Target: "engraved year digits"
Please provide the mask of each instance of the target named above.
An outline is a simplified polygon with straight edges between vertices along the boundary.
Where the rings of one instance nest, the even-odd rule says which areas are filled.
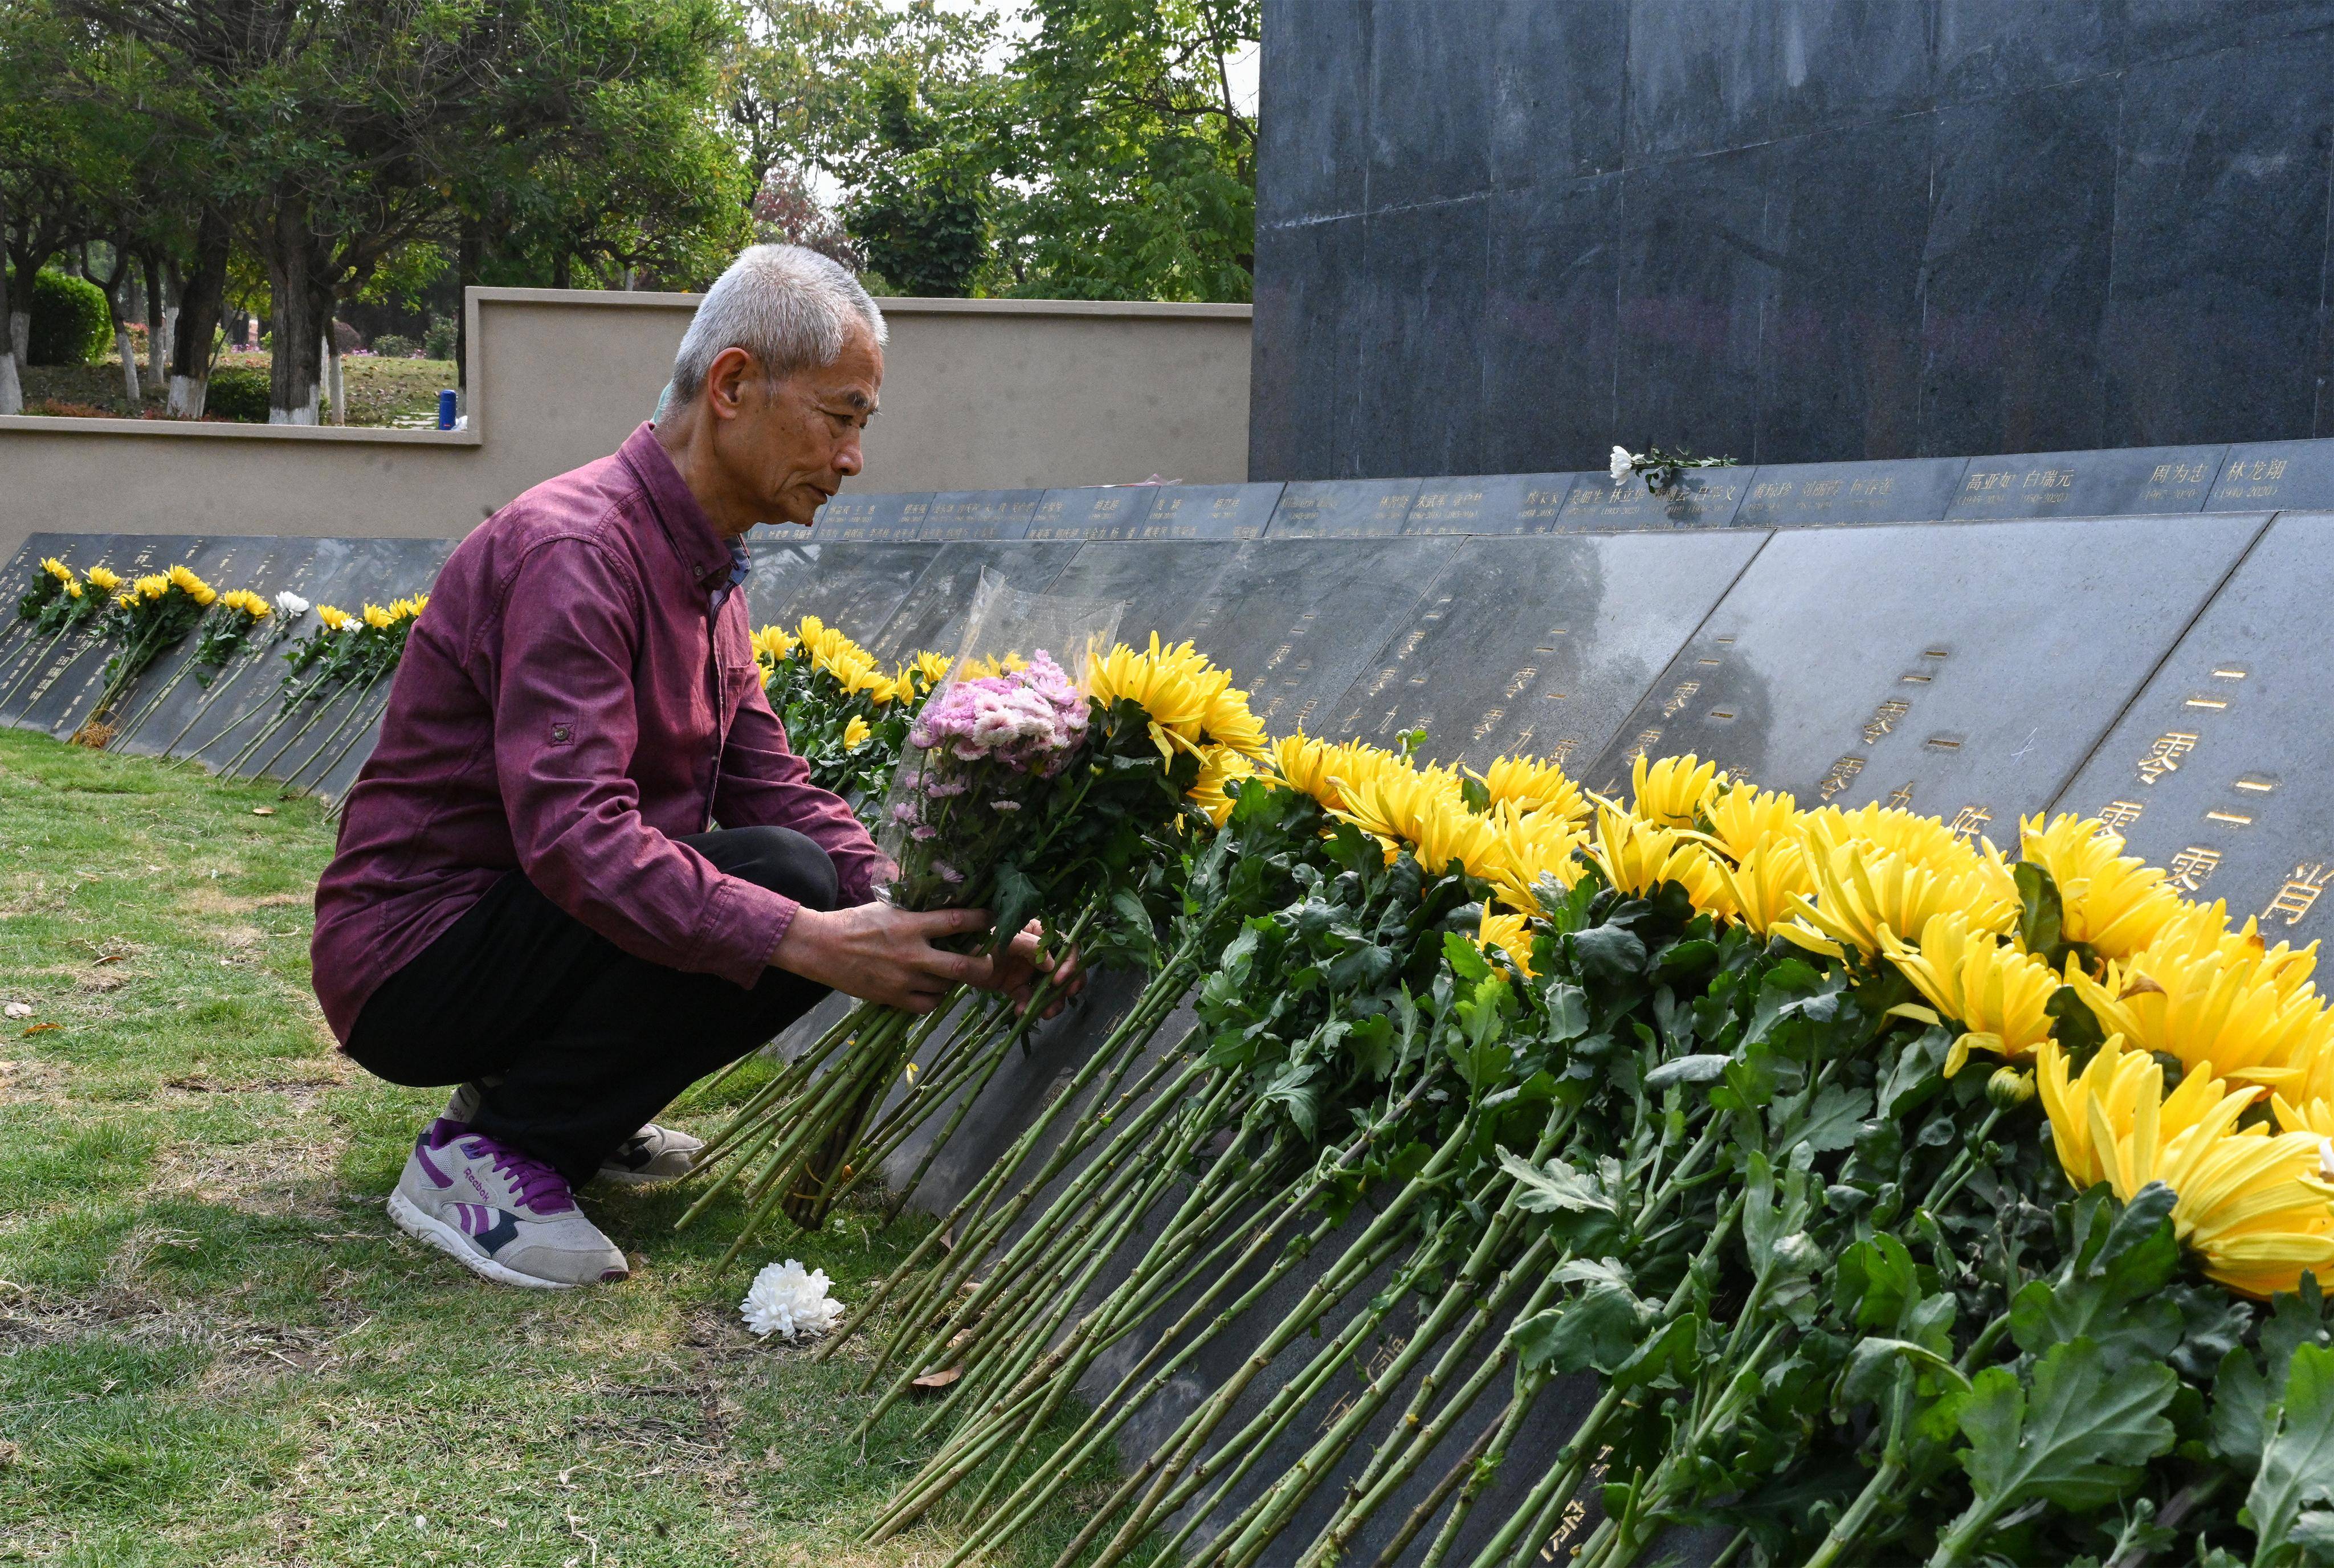
[[[2144,810],[2144,803],[2118,799],[2111,802],[2096,814],[2102,824],[2101,833],[2121,834],[2139,819]]]
[[[1969,804],[1962,807],[1949,825],[1949,832],[1958,838],[1974,839],[1987,822],[1992,821],[1991,810],[1981,804]]]
[[[1850,755],[1840,757],[1829,767],[1818,787],[1818,795],[1827,801],[1847,788],[1865,765],[1865,758]]]
[[[2175,854],[2167,868],[2169,879],[2174,885],[2189,893],[2197,892],[2218,867],[2223,857],[2220,851],[2202,846],[2188,846]]]
[[[2136,765],[2139,780],[2144,784],[2151,785],[2166,774],[2177,771],[2181,759],[2194,749],[2200,737],[2194,732],[2172,731],[2157,737],[2147,753]]]
[[[1896,725],[1909,711],[1910,702],[1898,699],[1890,699],[1882,702],[1862,729],[1866,744],[1874,745],[1894,730]]]

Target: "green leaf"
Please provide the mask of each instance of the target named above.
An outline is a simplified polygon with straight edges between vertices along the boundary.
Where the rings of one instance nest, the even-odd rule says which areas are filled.
[[[1644,1086],[1649,1090],[1660,1090],[1674,1083],[1700,1083],[1716,1080],[1722,1074],[1730,1058],[1722,1053],[1702,1053],[1673,1058],[1654,1068],[1644,1076]]]
[[[1593,1371],[1608,1374],[1625,1363],[1635,1350],[1641,1306],[1632,1293],[1618,1284],[1599,1283],[1573,1303],[1548,1308],[1518,1324],[1513,1332],[1521,1366],[1569,1375]]]
[[[1594,1211],[1613,1212],[1614,1205],[1593,1178],[1560,1159],[1551,1159],[1543,1169],[1507,1150],[1500,1150],[1500,1166],[1516,1179],[1519,1207],[1534,1213]]]
[[[2293,1354],[2281,1400],[2272,1412],[2257,1474],[2239,1517],[2256,1533],[2255,1568],[2281,1568],[2303,1560],[2304,1542],[2295,1537],[2307,1504],[2334,1501],[2334,1351],[2304,1345]],[[2329,1534],[2325,1513],[2320,1509],[2307,1534],[2320,1540]]]
[[[1580,932],[1572,939],[1581,972],[1589,976],[1615,982],[1635,978],[1643,973],[1647,955],[1643,942],[1625,928],[1606,924]]]
[[[1043,897],[1036,883],[1018,867],[1008,863],[998,867],[995,900],[993,948],[999,952],[1041,911]]]
[[[2037,862],[2021,861],[2012,868],[2013,879],[2022,902],[2019,930],[2021,947],[2047,962],[2062,939],[2062,905],[2059,892],[2050,873]]]
[[[1867,1091],[1836,1084],[1826,1087],[1806,1116],[1779,1145],[1784,1151],[1802,1147],[1818,1153],[1846,1150],[1854,1144],[1860,1126],[1872,1109]]]
[[[2164,1293],[2180,1270],[2180,1253],[2171,1217],[2175,1195],[2167,1186],[2152,1182],[2119,1209],[2102,1193],[2074,1205],[2077,1247],[2053,1279],[2033,1281],[2021,1290],[2011,1305],[2011,1334],[2018,1346],[2039,1355],[2053,1345],[2085,1338],[2098,1346],[2111,1371],[2135,1361],[2158,1362],[2169,1356],[2180,1341],[2183,1319],[2177,1303]]]
[[[1690,1315],[1675,1319],[1608,1372],[1613,1388],[1623,1390],[1649,1384],[1667,1375],[1682,1380],[1692,1375],[1696,1364],[1697,1318]]]
[[[1925,1346],[1901,1339],[1868,1338],[1858,1342],[1838,1382],[1835,1403],[1843,1412],[1854,1405],[1877,1401],[1887,1390],[1899,1365],[1908,1361],[1939,1373],[1957,1387],[1968,1389],[1971,1383],[1948,1359]]]
[[[1491,966],[1473,942],[1459,932],[1447,932],[1443,939],[1443,956],[1446,966],[1461,979],[1471,982],[1480,982],[1491,974]]]
[[[1958,1455],[1978,1498],[1953,1533],[1989,1523],[2009,1510],[2038,1499],[2075,1513],[2102,1507],[2137,1484],[2146,1461],[2169,1450],[2175,1429],[2162,1413],[2178,1383],[2169,1367],[2145,1364],[2112,1373],[2098,1344],[2079,1340],[2055,1346],[2034,1365],[2030,1392],[2010,1367],[1991,1367],[1972,1380],[1971,1393],[1959,1409],[1959,1425],[1969,1444]]]

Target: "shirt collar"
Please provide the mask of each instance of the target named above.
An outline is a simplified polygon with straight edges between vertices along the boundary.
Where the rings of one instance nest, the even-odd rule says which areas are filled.
[[[652,423],[642,423],[624,442],[618,454],[640,482],[655,515],[692,579],[705,589],[733,587],[743,581],[750,560],[741,542],[725,538],[717,531],[656,438]]]

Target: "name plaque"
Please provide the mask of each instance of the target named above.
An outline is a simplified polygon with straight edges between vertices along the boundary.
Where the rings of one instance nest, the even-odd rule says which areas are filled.
[[[1577,477],[1568,472],[1424,480],[1411,505],[1403,530],[1407,535],[1496,535],[1546,534],[1556,532],[1560,512]]]
[[[937,493],[931,497],[919,537],[927,542],[1013,540],[1026,537],[1045,492],[1034,489],[1018,490]]]
[[[1558,532],[1677,527],[1720,527],[1731,524],[1748,489],[1750,470],[1741,467],[1690,471],[1661,496],[1650,493],[1643,478],[1633,474],[1617,482],[1604,475],[1589,474],[1577,476],[1560,511]]]
[[[1762,537],[1751,532],[1715,531],[1683,539],[1645,533],[1470,540],[1432,586],[1413,625],[1399,630],[1332,708],[1327,735],[1361,736],[1389,746],[1409,729],[1427,728],[1426,755],[1478,767],[1502,755],[1533,755],[1579,767],[1603,751],[1651,683],[1759,550]]]
[[[1080,541],[1134,537],[1132,531],[1149,512],[1160,487],[1144,486],[1112,486],[1046,490],[1031,519],[1025,537],[1039,541]]]
[[[1265,537],[1285,487],[1279,483],[1165,486],[1155,490],[1156,501],[1133,534],[1119,536],[1146,540],[1205,539],[1247,540]]]
[[[839,495],[830,499],[817,513],[813,528],[820,541],[913,541],[920,537],[931,496],[929,493],[889,493],[868,495]],[[795,530],[767,529],[768,535],[783,535]]]
[[[1378,537],[1401,534],[1409,509],[1423,483],[1420,479],[1294,481],[1285,486],[1267,535],[1275,538]]]
[[[2334,515],[2304,513],[2280,515],[2185,634],[2052,808],[2098,817],[2126,839],[2129,851],[2166,871],[2182,896],[2204,902],[2225,899],[2233,925],[2256,916],[2264,942],[2301,944],[2334,933],[2334,901],[2319,897],[2334,880],[2334,781],[2323,703],[2323,672],[2334,657],[2334,621],[2323,613],[2323,586],[2334,566]]]
[[[1735,525],[1771,527],[1932,521],[1944,517],[1970,460],[1957,457],[1760,467],[1752,474],[1743,503],[1732,520]]]
[[[2102,516],[2193,513],[2202,509],[2228,450],[2223,445],[2067,452],[1971,458],[1945,516],[1950,520],[2059,516]]]
[[[2334,509],[2334,441],[2307,440],[2242,445],[2231,447],[2204,509],[2210,511],[2266,511],[2290,508]]]
[[[2016,815],[2041,809],[2059,792],[2264,524],[2261,517],[2171,517],[1913,524],[1777,532],[1643,700],[1601,757],[1577,775],[1600,793],[1625,789],[1635,758],[1693,753],[1766,787],[1793,792],[1803,807],[1885,803],[1941,816],[1966,837],[2014,835]]]

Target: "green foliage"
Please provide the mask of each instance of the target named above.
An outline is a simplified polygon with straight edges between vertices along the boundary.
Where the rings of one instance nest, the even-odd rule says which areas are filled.
[[[214,370],[208,381],[205,407],[206,414],[240,422],[266,423],[270,410],[270,383],[267,375],[256,370],[239,367],[223,367]]]
[[[455,356],[457,342],[456,322],[448,316],[433,316],[420,344],[423,357],[432,360],[449,361]]]
[[[102,358],[109,351],[111,340],[110,314],[102,291],[85,279],[53,270],[43,270],[37,276],[29,304],[28,362],[44,366],[80,366]]]
[[[421,346],[413,339],[395,333],[384,333],[378,336],[371,346],[375,355],[382,357],[403,358],[411,357]]]

